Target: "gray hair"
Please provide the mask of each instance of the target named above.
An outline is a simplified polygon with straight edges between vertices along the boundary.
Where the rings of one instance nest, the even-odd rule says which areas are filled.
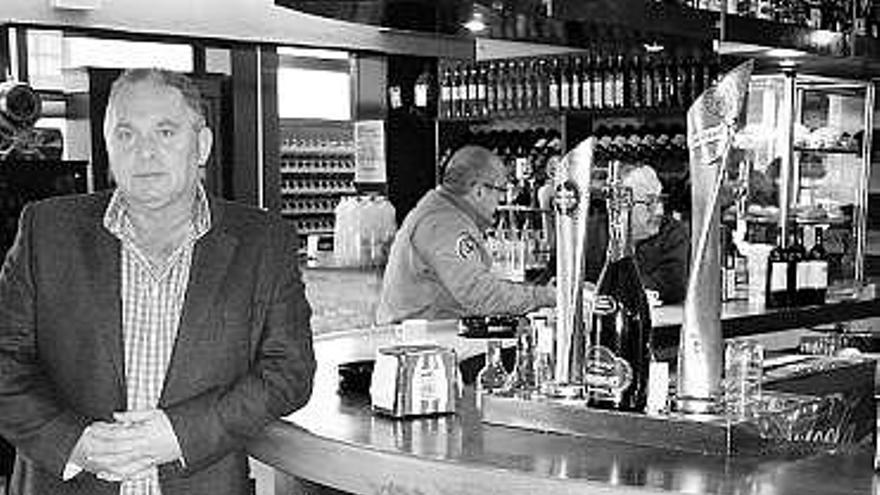
[[[452,193],[460,196],[468,193],[481,181],[491,180],[503,173],[502,162],[498,156],[484,147],[473,145],[466,145],[456,151],[449,159],[444,173],[442,182],[443,188]]]
[[[203,100],[199,88],[190,78],[183,74],[162,68],[132,68],[125,71],[115,80],[111,87],[106,111],[108,115],[114,101],[122,90],[142,81],[148,81],[158,86],[163,86],[176,89],[181,92],[185,105],[193,112],[193,126],[198,129],[206,124],[206,114]],[[105,118],[105,127],[109,119]]]

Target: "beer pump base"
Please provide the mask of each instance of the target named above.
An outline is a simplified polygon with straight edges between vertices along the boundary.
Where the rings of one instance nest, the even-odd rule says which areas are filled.
[[[765,383],[759,406],[749,417],[732,418],[722,413],[686,414],[676,411],[649,415],[645,414],[590,408],[584,399],[568,399],[532,396],[527,398],[516,394],[483,395],[480,399],[481,418],[484,423],[683,451],[696,452],[709,455],[804,456],[840,449],[848,445],[856,445],[873,435],[877,416],[873,401],[875,362],[869,359],[847,359],[818,356],[798,363],[788,370],[774,369]]]

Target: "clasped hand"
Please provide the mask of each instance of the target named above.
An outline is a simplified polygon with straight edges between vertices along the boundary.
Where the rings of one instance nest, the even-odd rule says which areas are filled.
[[[107,481],[118,481],[146,476],[149,472],[149,468],[179,459],[181,454],[179,445],[171,424],[165,413],[160,410],[147,410],[114,413],[114,422],[100,421],[94,422],[85,429],[74,449],[71,462]]]

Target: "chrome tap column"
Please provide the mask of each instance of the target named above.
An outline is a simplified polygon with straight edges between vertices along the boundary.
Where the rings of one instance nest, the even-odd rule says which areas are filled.
[[[584,359],[588,333],[585,328],[583,291],[586,268],[587,224],[590,199],[590,183],[596,138],[590,137],[579,144],[560,161],[558,169],[554,171],[554,205],[556,213],[557,291],[557,319],[554,358],[555,365],[554,376],[557,392],[562,396],[572,397],[582,395]]]
[[[684,413],[706,413],[713,411],[720,390],[723,361],[723,337],[721,332],[720,253],[720,211],[718,199],[736,127],[744,102],[753,65],[751,60],[732,69],[697,99],[688,111],[687,120],[692,203],[691,218],[691,262],[679,345],[677,381],[677,408]]]

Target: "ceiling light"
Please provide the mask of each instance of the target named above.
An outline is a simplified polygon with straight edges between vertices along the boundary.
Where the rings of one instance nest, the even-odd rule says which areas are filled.
[[[464,23],[464,27],[473,33],[480,33],[486,29],[486,24],[483,18],[482,13],[476,12],[472,15],[471,19]]]
[[[790,59],[799,57],[807,55],[807,53],[802,51],[798,50],[783,48],[771,48],[773,49],[768,49],[765,53],[766,56],[776,58],[786,59]]]
[[[648,53],[656,53],[660,52],[664,50],[664,46],[656,43],[657,42],[652,42],[650,43],[646,43],[643,45],[645,49]]]

